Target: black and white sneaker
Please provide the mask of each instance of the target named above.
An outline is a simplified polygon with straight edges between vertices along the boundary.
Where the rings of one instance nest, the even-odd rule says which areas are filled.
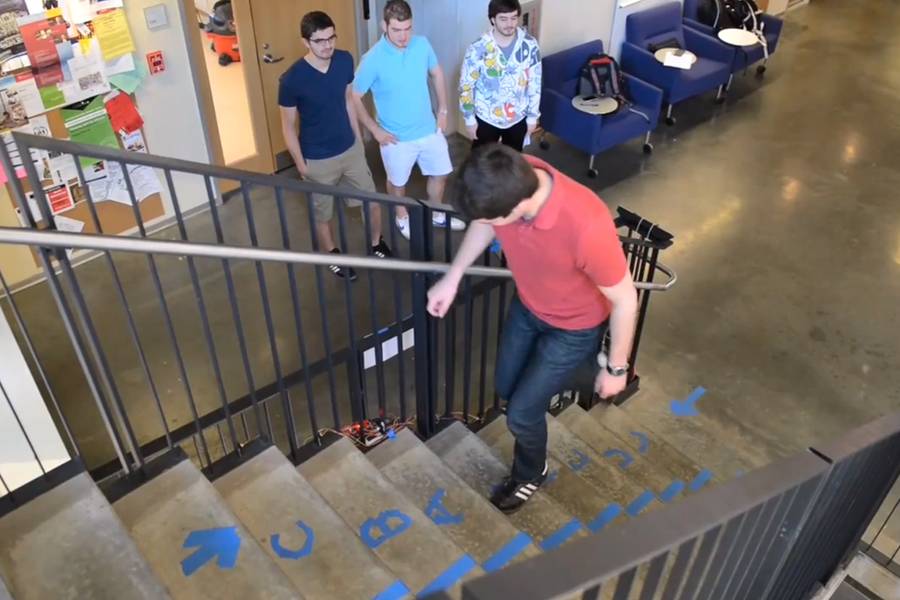
[[[349,278],[350,281],[355,281],[357,277],[355,270],[350,267],[343,267],[333,264],[328,266],[328,270],[338,277],[343,278]],[[331,254],[341,254],[339,249],[336,248],[330,251]]]
[[[534,494],[547,479],[548,471],[548,465],[546,464],[542,473],[536,480],[529,482],[522,482],[514,480],[512,477],[506,479],[499,489],[492,496],[491,501],[498,509],[505,513],[511,513],[521,508]]]
[[[382,237],[381,237],[376,245],[371,248],[371,254],[376,257],[384,259],[388,259],[393,257],[393,253]]]

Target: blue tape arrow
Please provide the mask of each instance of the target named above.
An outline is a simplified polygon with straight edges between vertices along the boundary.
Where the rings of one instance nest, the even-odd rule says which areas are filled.
[[[611,449],[604,452],[603,457],[609,459],[618,458],[620,459],[618,466],[623,469],[627,469],[634,462],[634,458],[629,453],[619,449]]]
[[[198,548],[195,552],[181,561],[183,575],[189,577],[211,560],[216,559],[216,564],[220,569],[229,570],[234,568],[238,558],[241,542],[236,526],[196,531],[190,533],[183,544],[183,548]]]
[[[700,413],[695,406],[698,400],[705,395],[706,391],[703,387],[698,387],[690,393],[690,394],[684,401],[674,400],[670,402],[671,412],[677,417],[689,417],[698,416]]]
[[[398,580],[393,583],[393,584],[383,591],[373,597],[373,600],[400,600],[407,597],[411,592],[407,586],[402,581]]]
[[[646,454],[649,449],[650,445],[649,437],[644,433],[637,431],[631,431],[630,434],[638,439],[639,443],[639,448],[638,450],[641,455]]]

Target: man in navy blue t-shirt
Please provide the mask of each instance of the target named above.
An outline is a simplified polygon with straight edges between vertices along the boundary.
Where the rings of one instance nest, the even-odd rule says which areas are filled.
[[[346,51],[336,49],[336,32],[334,22],[325,12],[315,11],[304,16],[301,22],[301,36],[309,52],[282,75],[279,90],[283,137],[302,179],[326,185],[349,185],[368,192],[376,190],[366,159],[350,90],[354,75],[353,57]],[[312,194],[318,244],[321,251],[339,254],[331,227],[334,210],[334,199],[331,195]],[[382,237],[382,218],[380,205],[372,201],[369,208],[369,223],[372,243],[371,254],[383,258],[393,255]],[[330,270],[340,277],[356,278],[353,269],[331,265]],[[347,200],[348,206],[361,206],[360,200]],[[298,137],[298,120],[300,124],[300,133]]]

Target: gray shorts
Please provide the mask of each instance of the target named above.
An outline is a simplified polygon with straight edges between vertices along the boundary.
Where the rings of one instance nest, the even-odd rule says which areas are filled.
[[[375,192],[376,188],[366,158],[362,143],[358,140],[350,149],[339,155],[327,159],[315,160],[307,160],[307,180],[313,182],[325,185],[331,185],[350,186],[364,191]],[[311,195],[312,199],[315,221],[320,222],[328,222],[333,218],[334,210],[334,196],[316,193]],[[347,206],[362,206],[359,200],[347,198],[346,202]]]

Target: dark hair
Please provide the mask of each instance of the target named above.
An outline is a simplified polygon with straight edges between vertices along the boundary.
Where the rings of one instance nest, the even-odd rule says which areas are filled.
[[[315,32],[336,27],[330,16],[324,12],[320,11],[314,11],[308,13],[302,18],[300,27],[301,31],[301,35],[303,39],[310,40],[312,36]]]
[[[502,14],[515,12],[520,16],[522,13],[522,9],[519,0],[491,0],[488,9],[489,19],[493,20],[498,14]]]
[[[460,167],[452,182],[449,196],[451,204],[468,219],[494,219],[508,216],[518,204],[535,194],[540,183],[534,169],[520,153],[507,146],[494,143],[476,148]]]
[[[404,22],[410,20],[412,17],[412,11],[410,5],[404,0],[388,0],[384,9],[384,23],[389,24],[391,20],[396,20],[399,22]]]

